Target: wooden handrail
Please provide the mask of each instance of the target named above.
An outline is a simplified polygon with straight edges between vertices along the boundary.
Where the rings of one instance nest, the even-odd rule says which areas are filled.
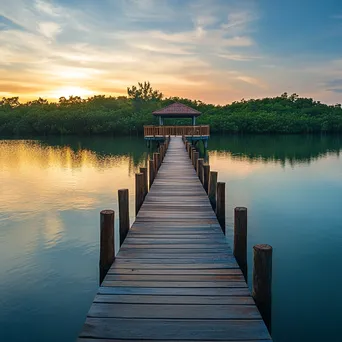
[[[152,136],[150,137],[159,136],[209,136],[210,134],[210,126],[208,125],[201,125],[199,126],[144,126],[144,136],[147,137]]]

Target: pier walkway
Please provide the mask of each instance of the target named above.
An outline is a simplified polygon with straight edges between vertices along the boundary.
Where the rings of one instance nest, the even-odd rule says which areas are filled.
[[[151,188],[112,266],[99,289],[87,316],[85,324],[79,338],[78,342],[141,341],[271,341],[270,336],[250,293],[243,276],[221,229],[207,196],[186,152],[181,137],[171,138],[167,153]]]

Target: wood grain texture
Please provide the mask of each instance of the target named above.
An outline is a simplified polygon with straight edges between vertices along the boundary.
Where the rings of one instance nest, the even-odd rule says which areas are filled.
[[[79,338],[79,342],[110,341],[201,341],[270,341],[270,336],[257,308],[230,247],[227,243],[207,195],[209,178],[209,165],[205,171],[206,175],[197,174],[189,157],[193,157],[192,147],[188,142],[187,149],[180,136],[171,139],[166,152],[162,163],[146,197],[128,234],[96,295]],[[211,194],[216,196],[217,172],[212,182],[216,189]]]
[[[265,326],[262,320],[191,320],[169,319],[142,319],[108,318],[97,318],[87,317],[81,337],[107,338],[132,339],[145,339],[149,340],[162,339],[180,340],[178,339],[193,340],[206,340],[211,339],[221,341],[219,340],[258,339],[267,339],[269,335]]]

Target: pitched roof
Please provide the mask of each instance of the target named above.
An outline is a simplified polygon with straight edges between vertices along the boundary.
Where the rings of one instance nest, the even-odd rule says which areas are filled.
[[[151,114],[158,116],[181,117],[187,117],[198,116],[202,113],[184,104],[176,102],[176,103],[171,104],[161,109],[155,111]]]

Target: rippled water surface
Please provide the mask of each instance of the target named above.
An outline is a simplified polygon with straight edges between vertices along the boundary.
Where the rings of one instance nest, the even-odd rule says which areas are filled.
[[[134,173],[144,164],[149,151],[145,146],[142,138],[71,138],[23,140],[0,140],[0,341],[74,341],[80,329],[98,286],[99,211],[106,208],[117,210],[117,189],[128,188],[130,192],[130,212],[132,221],[134,212]],[[210,138],[208,159],[212,170],[219,171],[219,180],[226,182],[228,239],[232,238],[233,210],[234,206],[247,206],[249,211],[249,253],[255,243],[269,243],[274,247],[273,306],[273,336],[275,341],[340,341],[340,324],[342,320],[342,276],[339,269],[342,259],[342,151],[342,138],[337,136],[320,137],[304,136],[230,136]],[[250,252],[249,266],[253,260]]]

